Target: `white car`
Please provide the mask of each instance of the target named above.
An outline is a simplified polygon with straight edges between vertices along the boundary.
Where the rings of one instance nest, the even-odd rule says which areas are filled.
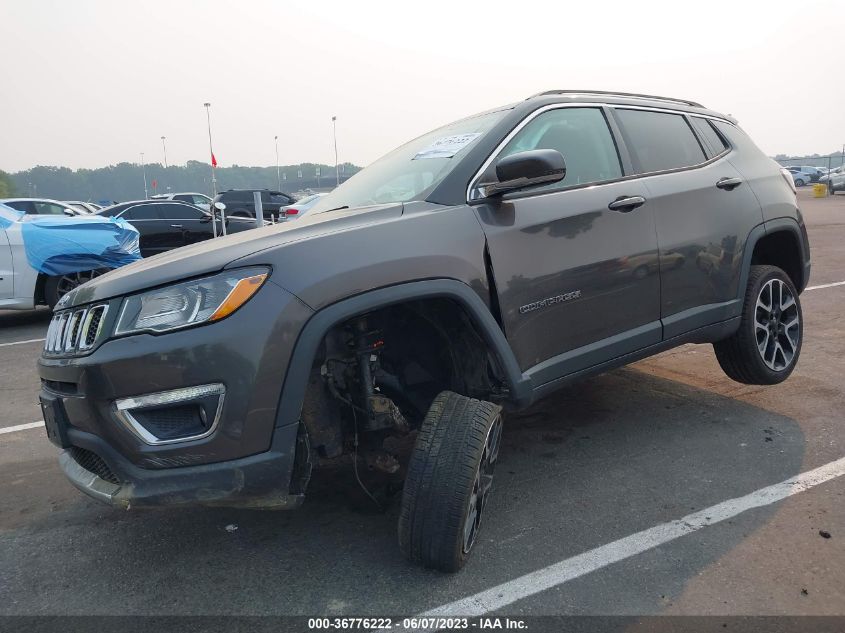
[[[79,215],[87,214],[91,213],[95,213],[101,209],[102,207],[93,203],[80,201],[63,201],[63,204],[68,205],[76,209],[80,212]]]
[[[208,196],[200,193],[192,192],[185,192],[181,193],[173,193],[152,195],[151,199],[158,200],[172,200],[186,202],[202,209],[207,212],[210,212],[211,198]]]
[[[807,171],[805,171],[800,167],[787,166],[785,169],[789,171],[792,175],[794,184],[798,187],[802,187],[813,182],[813,174]]]
[[[821,178],[820,182],[826,183],[830,194],[833,195],[838,191],[845,191],[845,165],[844,165],[837,168],[833,169],[826,175]]]
[[[25,213],[0,203],[0,309],[32,309],[39,305],[55,306],[64,294],[101,273],[140,259],[138,231],[126,222],[115,218],[105,218],[97,215],[68,217],[62,213],[49,216]]]
[[[28,215],[43,215],[74,216],[83,214],[80,210],[66,203],[51,199],[33,198],[10,198],[6,199],[0,199],[0,203],[22,212]]]
[[[329,194],[323,193],[314,193],[303,197],[299,199],[293,204],[285,206],[280,209],[280,219],[289,220],[294,220],[300,218],[308,212],[320,199]]]

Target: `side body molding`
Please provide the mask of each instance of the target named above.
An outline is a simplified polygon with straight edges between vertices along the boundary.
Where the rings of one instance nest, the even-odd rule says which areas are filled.
[[[287,426],[298,422],[311,368],[321,342],[331,328],[356,315],[406,301],[435,298],[449,298],[459,304],[473,321],[490,348],[497,356],[510,392],[508,404],[518,408],[527,404],[531,399],[531,384],[529,379],[523,375],[500,327],[483,301],[468,285],[453,279],[434,279],[411,282],[370,291],[340,301],[318,311],[307,321],[296,342],[284,381],[276,421],[276,428]]]

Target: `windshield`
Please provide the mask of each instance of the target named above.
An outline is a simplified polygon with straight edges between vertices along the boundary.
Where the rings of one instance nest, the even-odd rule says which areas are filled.
[[[370,165],[334,190],[314,205],[312,212],[326,211],[342,207],[352,208],[377,204],[396,203],[422,199],[432,188],[446,177],[472,145],[502,117],[504,110],[476,116],[453,123],[426,134],[396,149]]]

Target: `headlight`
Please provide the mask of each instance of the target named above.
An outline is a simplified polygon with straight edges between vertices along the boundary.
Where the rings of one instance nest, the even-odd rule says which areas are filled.
[[[224,272],[215,276],[180,283],[125,298],[115,328],[115,336],[141,331],[162,332],[221,319],[235,311],[252,297],[263,284],[270,272],[265,268],[251,268]]]

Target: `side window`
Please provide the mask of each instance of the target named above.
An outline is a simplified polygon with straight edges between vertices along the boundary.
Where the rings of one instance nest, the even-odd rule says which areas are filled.
[[[290,197],[282,193],[273,192],[269,194],[269,200],[271,203],[285,205],[291,204],[293,201]]]
[[[622,177],[622,170],[617,150],[603,113],[600,108],[561,108],[551,110],[537,116],[515,135],[498,156],[501,158],[519,152],[537,149],[554,149],[562,154],[566,162],[566,175],[562,181],[536,188],[532,191],[613,180]]]
[[[161,219],[161,216],[159,212],[161,205],[157,204],[150,204],[131,207],[124,212],[121,217],[127,220],[148,220]]]
[[[53,203],[45,202],[34,202],[35,210],[35,214],[46,215],[65,215],[64,211],[64,207]]]
[[[180,194],[173,197],[173,200],[187,202],[192,202],[193,196]]]
[[[709,148],[708,157],[718,156],[728,149],[727,145],[722,138],[716,131],[708,120],[700,117],[691,117],[692,125],[703,139],[705,143]]]
[[[186,204],[164,204],[160,206],[159,214],[161,218],[168,220],[197,220],[203,217],[202,211]]]
[[[210,200],[206,197],[197,195],[192,196],[193,200],[193,204],[197,205],[202,204],[209,204]]]
[[[35,206],[32,201],[12,201],[12,202],[3,203],[13,208],[26,214],[36,214],[37,212]]]
[[[634,163],[638,173],[649,173],[691,166],[704,162],[706,158],[703,150],[692,130],[682,115],[659,112],[618,108],[616,113],[622,124],[622,131],[629,149],[633,155]]]

